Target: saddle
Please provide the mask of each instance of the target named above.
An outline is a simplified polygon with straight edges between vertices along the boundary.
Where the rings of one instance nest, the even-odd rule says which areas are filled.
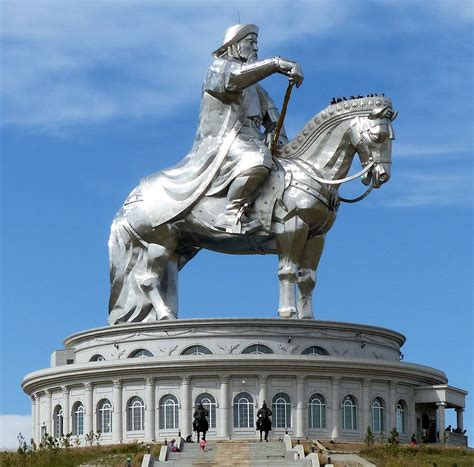
[[[282,197],[285,189],[290,183],[290,174],[286,172],[282,165],[278,160],[274,160],[268,177],[260,189],[259,193],[251,205],[245,207],[242,213],[242,219],[246,220],[237,223],[236,233],[241,234],[250,234],[262,230],[269,233],[271,229],[273,214],[276,205],[282,204]],[[207,227],[217,232],[223,232],[215,227],[215,221],[216,215],[224,210],[226,197],[205,196],[206,202],[204,206],[199,205],[197,209],[193,213],[198,220]]]

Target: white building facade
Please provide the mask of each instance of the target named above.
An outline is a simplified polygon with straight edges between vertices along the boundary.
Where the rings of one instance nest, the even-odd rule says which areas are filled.
[[[445,374],[433,368],[402,362],[400,349],[406,339],[398,332],[371,326],[310,320],[250,319],[197,319],[120,325],[81,332],[65,339],[65,349],[52,353],[51,368],[28,374],[23,381],[23,389],[32,399],[33,438],[38,443],[46,433],[59,437],[70,432],[83,444],[87,433],[101,433],[101,444],[108,444],[138,441],[151,442],[191,434],[193,409],[201,402],[209,411],[209,438],[220,439],[252,438],[257,436],[255,428],[256,412],[264,401],[272,408],[273,436],[280,436],[286,432],[297,438],[347,440],[362,440],[369,425],[376,435],[396,428],[402,441],[408,442],[413,433],[422,433],[426,438],[444,430],[446,409],[457,410],[457,428],[463,428],[463,414],[466,391],[448,386]],[[466,439],[459,436],[459,445]]]

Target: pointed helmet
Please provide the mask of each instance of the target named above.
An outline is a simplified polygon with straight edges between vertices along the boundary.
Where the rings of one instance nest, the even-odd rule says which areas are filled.
[[[258,35],[259,29],[257,25],[251,24],[239,24],[229,27],[226,31],[222,45],[211,54],[218,57],[227,50],[228,46],[237,43],[242,39],[248,35],[253,33]]]

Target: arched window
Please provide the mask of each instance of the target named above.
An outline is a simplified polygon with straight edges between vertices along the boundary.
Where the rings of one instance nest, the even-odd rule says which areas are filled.
[[[329,352],[325,349],[321,347],[317,346],[311,346],[307,348],[301,353],[304,355],[311,355],[328,356],[329,354]]]
[[[105,359],[102,355],[98,354],[96,354],[92,356],[89,361],[91,362],[100,361],[105,361]]]
[[[73,407],[72,412],[72,435],[79,436],[84,434],[84,412],[85,412],[83,404],[80,402],[76,402]]]
[[[109,400],[103,399],[98,403],[97,408],[97,433],[108,433],[112,432],[112,406]]]
[[[54,410],[53,413],[53,421],[54,423],[53,434],[55,438],[59,438],[63,436],[64,434],[63,429],[64,415],[62,407],[59,405],[57,405]]]
[[[372,412],[372,430],[375,432],[380,432],[384,431],[384,404],[382,398],[375,398],[372,402],[371,410]]]
[[[207,347],[200,345],[194,345],[190,347],[189,347],[182,352],[181,351],[181,355],[199,355],[212,354],[212,353]]]
[[[324,397],[320,394],[315,394],[311,396],[309,402],[308,411],[309,429],[326,429],[326,405]]]
[[[234,428],[250,428],[254,427],[254,401],[252,396],[245,392],[237,394],[234,398],[233,402]]]
[[[274,354],[273,350],[269,347],[263,344],[254,344],[245,348],[242,352],[242,354]]]
[[[145,408],[143,400],[140,397],[136,396],[130,399],[127,404],[127,431],[140,431],[144,430],[144,410]]]
[[[342,430],[357,430],[357,406],[355,400],[352,396],[348,395],[343,399],[341,407],[342,409]]]
[[[285,393],[278,393],[273,396],[272,401],[273,423],[276,428],[286,428],[291,427],[291,404],[290,397]]]
[[[169,394],[162,397],[159,404],[159,423],[160,429],[178,429],[179,427],[178,409],[179,405],[176,397],[170,394]]]
[[[195,408],[197,408],[201,402],[204,407],[209,413],[208,420],[209,424],[209,428],[216,428],[216,400],[211,394],[207,393],[203,393],[198,395],[195,401]]]
[[[401,400],[397,403],[396,408],[396,428],[399,434],[405,434],[406,432],[406,405],[405,401]]]
[[[149,357],[153,357],[153,354],[149,351],[145,349],[140,349],[133,351],[129,356],[129,358],[134,358]]]

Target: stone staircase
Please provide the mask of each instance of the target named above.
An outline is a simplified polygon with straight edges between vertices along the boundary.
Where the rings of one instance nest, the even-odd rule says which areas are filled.
[[[153,467],[163,467],[167,465],[171,467],[267,467],[276,467],[280,466],[297,467],[311,467],[311,462],[307,460],[294,460],[295,453],[286,451],[283,443],[275,441],[261,443],[253,441],[209,441],[204,452],[200,449],[197,443],[184,443],[182,451],[178,453],[169,453],[167,461],[163,462],[153,461]]]

